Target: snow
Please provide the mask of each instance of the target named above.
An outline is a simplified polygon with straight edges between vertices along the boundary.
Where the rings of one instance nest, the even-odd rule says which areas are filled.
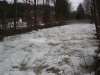
[[[20,22],[21,24],[22,20],[21,17],[18,22]]]
[[[35,31],[29,32],[25,34],[18,35],[6,37],[4,38],[4,42],[0,42],[0,75],[78,75],[94,75],[94,72],[90,71],[89,67],[90,68],[94,61],[93,57],[91,56],[95,53],[93,52],[98,49],[98,40],[95,39],[95,25],[93,24],[69,24],[71,25],[67,25],[58,27],[51,28]],[[89,68],[86,67],[88,66]]]

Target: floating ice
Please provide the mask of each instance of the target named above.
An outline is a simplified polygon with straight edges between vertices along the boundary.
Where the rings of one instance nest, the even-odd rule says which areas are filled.
[[[94,55],[94,49],[95,51],[98,47],[97,48],[98,42],[98,40],[94,39],[95,35],[92,35],[95,33],[94,28],[95,30],[95,26],[92,24],[74,24],[70,25],[69,25],[44,29],[36,31],[29,32],[25,34],[18,35],[6,37],[4,38],[4,42],[0,42],[0,75],[74,75],[75,73],[79,75],[91,75],[95,74],[92,72],[91,74],[86,68],[86,64],[88,67],[92,65],[94,61],[92,57],[93,53]]]

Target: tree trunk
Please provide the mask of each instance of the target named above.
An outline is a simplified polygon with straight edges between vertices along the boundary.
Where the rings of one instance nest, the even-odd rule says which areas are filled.
[[[96,5],[96,0],[93,0],[94,12],[94,20],[96,29],[97,39],[98,37],[98,27],[97,18]]]
[[[31,11],[30,4],[30,0],[29,1],[29,25],[30,23],[29,28],[31,27],[32,29],[31,22]]]
[[[44,17],[45,11],[44,0],[43,1],[43,24],[44,22]]]
[[[36,31],[37,29],[37,9],[36,4],[36,0],[34,0],[34,24]]]
[[[5,32],[5,36],[6,34],[6,0],[4,0],[4,22]]]
[[[50,11],[50,7],[49,2],[51,1],[48,0],[48,10],[49,22],[49,27],[50,25],[50,13],[51,15]]]
[[[91,25],[94,21],[94,13],[93,8],[94,10],[93,5],[93,0],[91,0],[90,10],[91,12]]]
[[[46,0],[46,12],[47,16],[46,14],[47,23],[47,27],[51,26],[50,25],[50,9],[49,4],[49,0]]]
[[[97,10],[98,18],[97,22],[99,27],[100,25],[100,0],[96,0]],[[98,36],[100,39],[100,26],[98,29]]]
[[[97,9],[98,15],[98,22],[100,26],[100,0],[96,0]]]
[[[28,30],[28,15],[27,17],[28,11],[28,7],[27,0],[26,1],[26,15],[24,16],[26,16],[27,28]]]
[[[14,0],[14,8],[15,6],[14,13],[14,31],[16,35],[16,22],[17,10],[17,0]]]

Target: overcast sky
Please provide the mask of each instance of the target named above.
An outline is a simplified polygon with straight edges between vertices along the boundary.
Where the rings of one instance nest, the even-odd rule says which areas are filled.
[[[71,2],[73,10],[76,10],[78,5],[80,5],[78,4],[83,2],[83,0],[68,0]],[[12,0],[5,0],[8,1],[14,1]],[[23,0],[19,0],[17,1],[21,1]],[[0,1],[1,1],[2,0],[0,0]],[[40,0],[40,1],[41,1],[42,0]]]
[[[81,4],[83,2],[83,0],[69,0],[72,4],[73,11],[74,10],[76,10],[80,2]]]

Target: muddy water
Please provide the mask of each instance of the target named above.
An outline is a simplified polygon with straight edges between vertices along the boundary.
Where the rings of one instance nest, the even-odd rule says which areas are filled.
[[[35,75],[38,75],[42,72],[40,71],[44,69],[48,66],[38,66],[34,68],[33,67],[33,71],[37,74]],[[20,70],[22,71],[26,71],[30,68],[26,68],[26,64],[21,64],[21,66]]]
[[[36,75],[38,75],[42,72],[40,71],[44,69],[48,66],[37,66],[34,70],[34,73],[35,71]]]
[[[21,64],[21,66],[20,70],[22,71],[26,71],[30,68],[26,68],[26,64]]]

